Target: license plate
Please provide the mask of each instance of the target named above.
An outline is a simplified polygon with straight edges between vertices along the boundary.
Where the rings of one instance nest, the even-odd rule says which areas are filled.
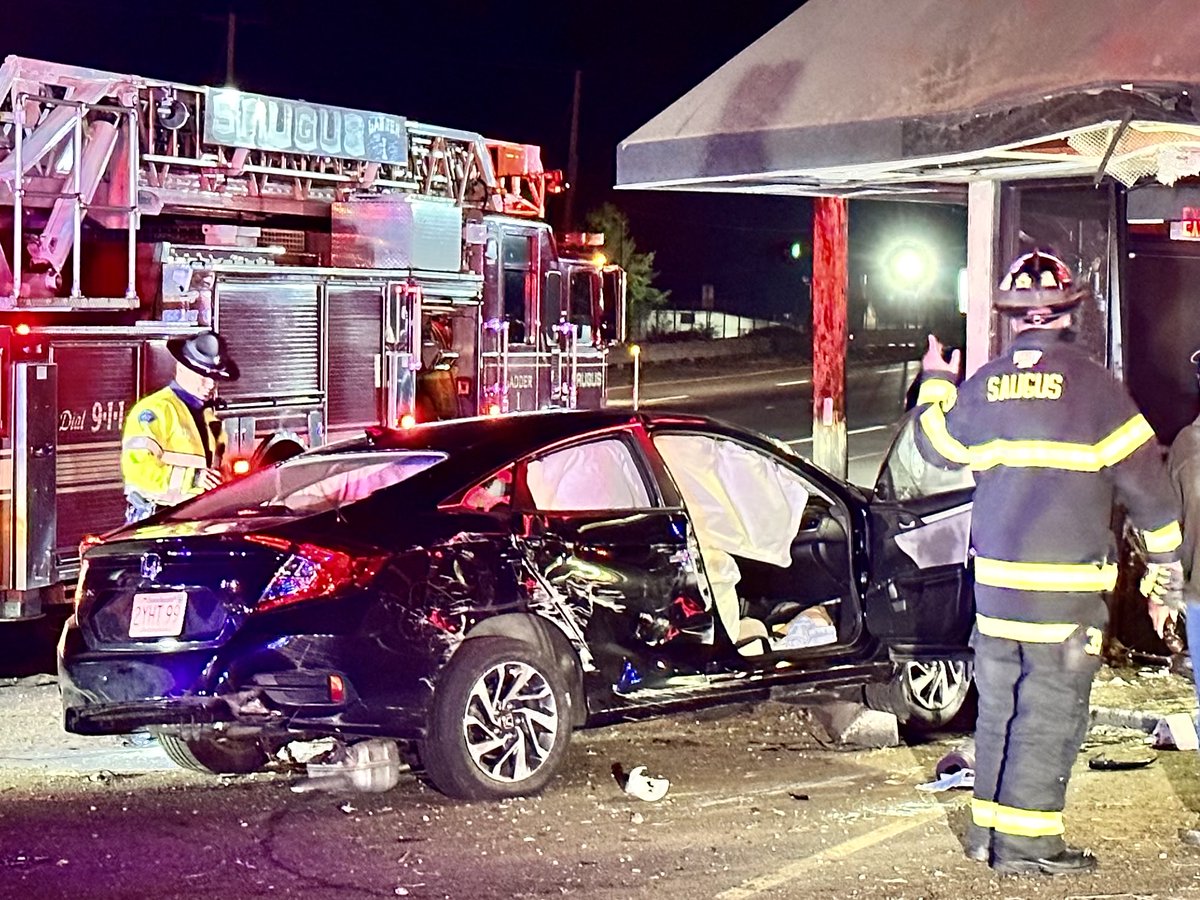
[[[176,592],[140,593],[134,595],[129,631],[130,637],[174,637],[181,634],[186,610],[187,593],[183,591]]]

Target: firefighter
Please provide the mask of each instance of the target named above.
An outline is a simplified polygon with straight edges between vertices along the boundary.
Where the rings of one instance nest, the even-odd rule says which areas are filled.
[[[1182,504],[1183,516],[1183,541],[1182,558],[1185,580],[1184,590],[1187,642],[1197,691],[1200,695],[1200,416],[1179,432],[1171,446],[1168,464],[1171,481]],[[1200,845],[1200,828],[1193,827],[1183,831],[1181,835],[1184,841],[1194,846]],[[1191,363],[1196,366],[1197,385],[1200,386],[1200,349],[1191,355]]]
[[[222,337],[211,330],[190,337],[171,339],[166,346],[176,361],[174,381],[139,401],[129,413],[124,424],[121,463],[127,501],[127,524],[152,516],[161,507],[174,505],[221,484],[220,461],[226,440],[212,408],[216,393],[216,381],[235,381],[240,373]]]
[[[1112,561],[1111,517],[1114,500],[1124,505],[1150,560],[1141,587],[1150,602],[1150,615],[1160,635],[1172,616],[1181,591],[1179,503],[1172,493],[1156,436],[1120,383],[1072,344],[1071,314],[1087,293],[1072,288],[1069,268],[1053,255],[1036,250],[1017,258],[994,294],[995,308],[1016,318],[1014,345],[956,388],[957,361],[946,363],[935,340],[924,360],[925,376],[920,391],[917,442],[927,461],[945,468],[969,466],[976,476],[971,542],[974,565],[976,620],[972,641],[979,706],[976,733],[976,778],[966,853],[1005,874],[1056,874],[1095,869],[1095,856],[1065,844],[1062,812],[1070,770],[1087,730],[1091,683],[1100,666],[1101,637],[1108,616],[1104,593],[1114,588],[1118,569]]]

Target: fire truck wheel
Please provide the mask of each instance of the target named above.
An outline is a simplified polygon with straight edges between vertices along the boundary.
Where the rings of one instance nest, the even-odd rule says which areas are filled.
[[[268,755],[257,738],[232,738],[213,734],[198,738],[185,739],[171,734],[159,733],[156,737],[169,759],[181,767],[189,770],[212,774],[249,774],[262,768],[268,760]]]
[[[571,730],[570,700],[564,679],[554,662],[529,643],[504,637],[480,637],[467,640],[455,652],[435,690],[428,732],[418,751],[427,777],[440,791],[452,797],[471,800],[499,799],[537,794],[550,782],[563,762]]]
[[[297,441],[287,438],[266,439],[256,451],[251,460],[251,470],[254,471],[291,458],[303,452],[305,448]]]

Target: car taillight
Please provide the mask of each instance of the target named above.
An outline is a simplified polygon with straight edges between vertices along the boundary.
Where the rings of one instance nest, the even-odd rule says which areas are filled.
[[[103,539],[95,534],[87,534],[82,539],[79,546],[80,568],[75,587],[73,601],[75,610],[77,613],[83,596],[83,587],[88,568],[88,563],[84,556],[90,549],[103,543]]]
[[[74,610],[77,614],[84,594],[84,583],[88,570],[88,562],[85,558],[81,563],[79,572],[75,587],[73,598]]]
[[[251,469],[251,463],[249,459],[240,458],[233,461],[231,467],[232,473],[236,476],[242,476],[248,474]]]
[[[290,553],[278,569],[256,604],[255,611],[262,612],[304,601],[330,596],[348,587],[365,587],[386,563],[386,556],[353,556],[349,553],[308,543],[293,545],[286,540],[264,535],[249,535],[247,540]]]

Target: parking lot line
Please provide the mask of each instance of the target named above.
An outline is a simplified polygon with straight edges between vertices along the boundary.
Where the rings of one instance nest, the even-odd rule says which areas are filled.
[[[861,835],[791,863],[772,872],[747,881],[740,885],[716,895],[717,900],[745,900],[793,881],[807,871],[824,863],[845,860],[857,852],[943,817],[946,810],[940,805],[933,805],[928,809],[911,816],[888,823]]]

